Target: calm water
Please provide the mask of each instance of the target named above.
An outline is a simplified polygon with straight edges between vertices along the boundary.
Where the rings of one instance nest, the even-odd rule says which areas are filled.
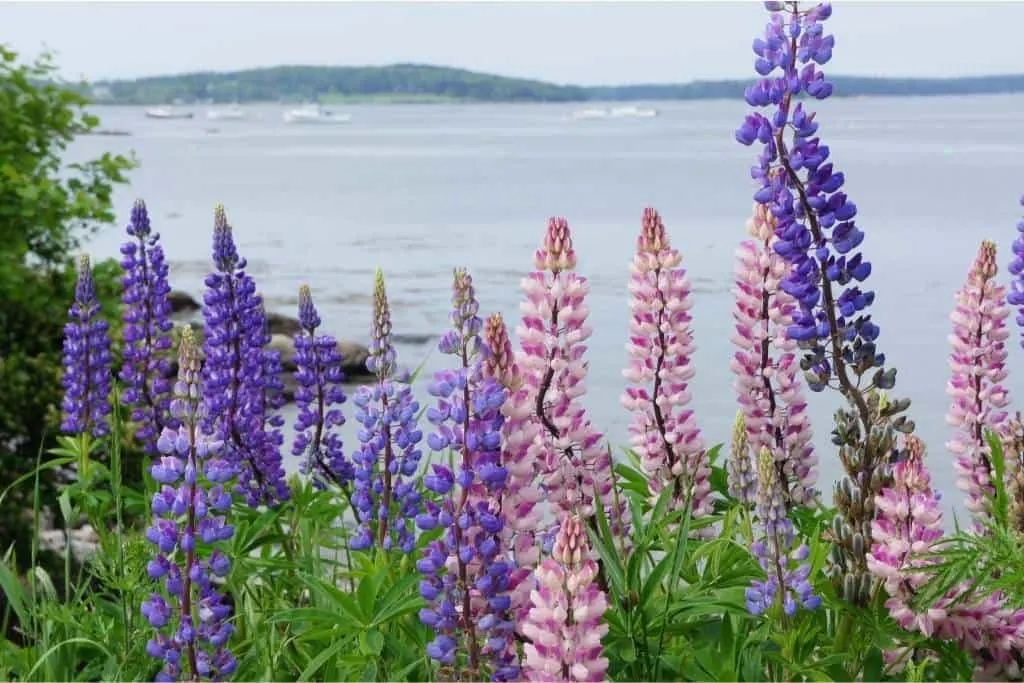
[[[142,165],[115,199],[119,215],[126,219],[134,197],[145,198],[173,265],[173,286],[198,295],[208,264],[213,205],[224,202],[242,252],[271,308],[292,313],[299,284],[310,283],[328,328],[342,339],[367,340],[373,267],[380,265],[387,275],[396,333],[438,334],[446,323],[451,268],[470,265],[484,309],[516,319],[519,285],[550,215],[565,215],[573,228],[580,270],[592,280],[589,409],[614,444],[625,444],[628,416],[618,407],[627,323],[627,270],[642,209],[649,204],[660,210],[695,284],[694,327],[698,343],[695,409],[712,443],[726,439],[736,409],[729,371],[733,253],[751,208],[752,183],[747,171],[755,154],[733,141],[733,131],[746,111],[742,101],[661,104],[657,119],[567,121],[572,105],[353,106],[351,124],[319,127],[282,124],[280,107],[250,107],[256,121],[207,121],[201,107],[192,121],[151,121],[137,108],[100,108],[104,128],[131,131],[131,137],[91,137],[75,143],[74,156],[135,151]],[[879,344],[899,370],[897,392],[913,399],[912,413],[931,449],[931,467],[951,503],[959,500],[945,443],[948,312],[981,238],[996,239],[1007,262],[1024,185],[1020,159],[1024,158],[1024,96],[834,100],[821,106],[822,133],[858,207],[878,298],[874,316],[883,329]],[[836,398],[826,394],[811,397],[825,488],[839,469],[827,439]],[[98,257],[116,255],[122,232],[111,228],[96,236],[89,249]],[[1010,392],[1024,396],[1024,352],[1012,345]],[[431,353],[432,345],[400,347],[403,362],[413,366]],[[437,368],[444,358],[432,352],[427,368]]]

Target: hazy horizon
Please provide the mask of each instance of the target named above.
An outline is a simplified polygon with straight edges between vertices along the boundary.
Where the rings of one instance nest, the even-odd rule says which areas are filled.
[[[761,2],[518,2],[373,2],[272,2],[0,2],[0,18],[11,46],[27,58],[49,48],[65,78],[95,81],[211,71],[231,71],[280,65],[379,66],[400,63],[428,64],[562,84],[589,86],[748,78],[753,76],[751,42],[767,18]],[[947,78],[1018,73],[1017,27],[1024,24],[1024,2],[890,3],[837,2],[827,28],[837,36],[837,48],[828,73],[856,76]]]

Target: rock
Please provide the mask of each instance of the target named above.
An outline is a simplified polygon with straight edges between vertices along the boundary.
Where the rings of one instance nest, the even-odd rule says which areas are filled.
[[[366,361],[370,355],[367,347],[353,342],[345,341],[337,341],[337,348],[342,357],[342,370],[349,377],[353,379],[370,375],[366,367]],[[279,350],[281,356],[282,368],[287,373],[295,372],[296,367],[294,343],[293,338],[285,334],[273,334],[268,348]]]
[[[89,524],[71,531],[70,536],[71,553],[78,563],[82,563],[98,551],[100,542],[99,536]],[[40,532],[39,536],[40,548],[46,550],[50,550],[60,555],[64,555],[67,542],[65,531],[58,529],[53,529]]]
[[[171,314],[174,315],[182,313],[192,313],[200,310],[201,306],[192,296],[182,291],[174,290],[169,293],[168,297],[171,307]]]
[[[291,337],[296,336],[302,329],[298,319],[288,316],[271,312],[267,312],[267,318],[269,329],[272,335],[282,334]]]

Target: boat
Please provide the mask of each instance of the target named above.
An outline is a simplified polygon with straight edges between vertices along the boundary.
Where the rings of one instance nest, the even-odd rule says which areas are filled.
[[[290,123],[327,124],[345,123],[351,120],[351,115],[347,114],[340,114],[321,108],[320,105],[312,104],[285,112],[283,116],[285,122]]]
[[[239,105],[232,105],[228,107],[217,109],[211,109],[206,112],[206,118],[213,120],[242,120],[246,118],[246,113]]]
[[[169,120],[170,119],[192,119],[195,115],[191,112],[177,112],[169,108],[163,107],[145,109],[145,116],[148,118]]]
[[[635,105],[629,105],[627,106],[617,107],[610,110],[609,115],[614,118],[653,118],[658,115],[658,111],[652,108],[642,108]]]
[[[603,119],[609,117],[609,112],[607,109],[599,108],[589,108],[573,112],[571,118],[575,120],[594,119]]]

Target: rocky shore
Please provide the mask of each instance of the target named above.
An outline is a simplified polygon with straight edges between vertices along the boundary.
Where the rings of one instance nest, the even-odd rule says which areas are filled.
[[[283,371],[282,379],[285,389],[284,394],[287,401],[293,400],[295,385],[293,374],[297,368],[295,358],[294,337],[302,331],[298,319],[272,312],[267,315],[271,337],[270,348],[280,351]],[[338,340],[337,347],[342,359],[342,369],[349,383],[357,384],[368,381],[372,376],[365,365],[370,352],[366,346],[352,341]],[[201,339],[203,328],[200,303],[188,293],[176,290],[170,293],[171,315],[176,327],[191,326],[195,334]],[[177,373],[177,364],[173,361],[171,371],[173,375]]]

